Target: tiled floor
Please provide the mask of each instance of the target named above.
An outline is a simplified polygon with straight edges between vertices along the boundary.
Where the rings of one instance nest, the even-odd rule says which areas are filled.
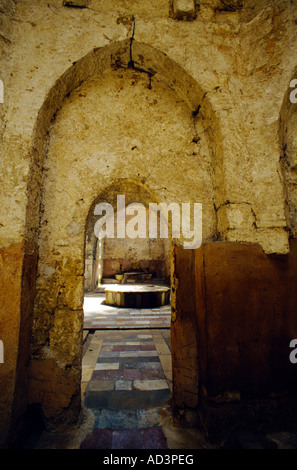
[[[82,399],[84,403],[81,422],[64,430],[52,432],[46,430],[33,432],[23,443],[21,448],[32,449],[100,449],[104,452],[116,449],[152,449],[157,452],[162,449],[187,450],[216,449],[297,449],[297,432],[284,432],[267,435],[247,432],[240,429],[232,436],[226,435],[226,440],[213,444],[208,443],[199,428],[185,426],[184,416],[182,415],[183,424],[174,416],[167,400],[172,389],[170,338],[170,329],[134,330],[104,330],[85,331],[85,338],[82,373]]]
[[[104,294],[94,294],[85,297],[85,321],[82,369],[82,383],[83,421],[69,431],[52,433],[45,431],[30,438],[24,444],[24,448],[55,449],[100,449],[104,450],[123,449],[168,449],[255,448],[297,449],[297,433],[277,433],[273,435],[257,435],[246,433],[240,433],[230,440],[213,445],[207,442],[199,429],[178,424],[168,403],[172,389],[172,374],[170,342],[170,306],[162,309],[153,309],[149,312],[132,309],[125,312],[121,309],[103,306]]]
[[[90,342],[83,360],[83,366],[82,389],[85,406],[91,410],[95,417],[94,428],[81,444],[81,448],[112,449],[168,449],[166,437],[161,426],[161,415],[164,405],[170,397],[172,380],[171,369],[171,353],[169,347],[169,330],[147,330],[143,332],[136,330],[126,331],[95,331]]]
[[[120,429],[116,430],[106,429],[95,429],[82,443],[80,448],[83,449],[166,449],[168,448],[166,439],[163,433],[162,428],[158,427],[153,428],[135,429]]]
[[[171,309],[170,305],[163,306],[158,308],[151,309],[121,308],[105,305],[105,293],[95,293],[85,294],[84,305],[84,329],[123,329],[156,328],[170,328],[171,313]]]

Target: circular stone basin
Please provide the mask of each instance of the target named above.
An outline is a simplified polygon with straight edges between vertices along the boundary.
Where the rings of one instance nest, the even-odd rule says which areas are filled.
[[[106,304],[108,305],[120,307],[149,308],[154,308],[169,304],[170,292],[170,288],[165,286],[143,285],[116,285],[105,289]]]

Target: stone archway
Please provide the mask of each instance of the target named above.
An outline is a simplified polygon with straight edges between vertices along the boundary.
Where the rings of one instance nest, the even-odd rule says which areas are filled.
[[[30,194],[32,199],[27,216],[29,233],[38,223],[37,213],[40,185],[42,181],[38,250],[39,258],[32,334],[29,397],[30,403],[39,403],[46,418],[56,420],[76,419],[80,406],[80,386],[82,341],[84,274],[84,245],[87,215],[90,207],[100,192],[118,178],[130,178],[150,188],[159,200],[170,203],[198,202],[203,204],[203,241],[212,239],[217,231],[215,204],[224,196],[218,192],[223,176],[218,125],[207,100],[195,81],[165,55],[146,45],[134,42],[134,56],[142,65],[142,69],[150,71],[150,81],[147,73],[127,66],[129,62],[129,43],[125,41],[90,53],[65,73],[51,91],[39,114],[34,142]],[[195,316],[193,252],[177,245],[172,247],[173,367],[174,398],[177,405],[197,406],[198,401],[198,385],[197,330]],[[215,141],[217,166],[213,165],[214,151],[211,144]],[[188,377],[188,368],[192,369],[192,378]]]
[[[159,204],[154,195],[141,183],[126,179],[122,179],[109,186],[98,198],[94,207],[94,203],[89,214],[86,231],[86,255],[85,278],[85,292],[94,291],[102,278],[113,278],[122,271],[150,271],[152,277],[165,281],[170,279],[170,264],[169,259],[170,243],[169,236],[165,238],[154,238],[149,236],[149,208],[151,204]],[[136,227],[131,225],[131,233],[135,229],[139,236],[129,235],[129,220],[136,215],[130,212],[135,209],[137,215],[142,208],[146,211],[144,223],[139,225],[136,221]],[[108,227],[112,226],[113,230],[111,236],[99,235],[96,228],[99,220],[103,214],[103,220],[109,219],[105,222]],[[117,233],[117,222],[118,218],[128,223],[128,232],[125,237]],[[112,209],[108,214],[96,213],[96,208],[106,205]],[[118,207],[118,196],[125,203],[125,207]],[[160,214],[158,210],[157,219],[157,226],[160,227]],[[127,220],[126,209],[129,205],[130,215]],[[121,212],[118,215],[118,208]]]

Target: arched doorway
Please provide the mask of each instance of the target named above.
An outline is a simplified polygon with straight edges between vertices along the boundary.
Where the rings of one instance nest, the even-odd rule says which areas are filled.
[[[184,71],[165,56],[145,45],[134,43],[135,53],[147,58],[147,66],[155,68],[156,72],[148,87],[147,74],[118,65],[128,58],[129,44],[125,42],[110,49],[96,50],[65,73],[49,96],[40,113],[34,149],[42,153],[46,142],[46,152],[43,167],[43,181],[39,244],[39,258],[32,341],[32,377],[38,384],[32,400],[41,400],[46,417],[54,420],[68,410],[71,416],[79,411],[82,348],[85,248],[86,222],[90,208],[100,193],[113,182],[122,179],[130,179],[151,189],[158,200],[168,203],[203,203],[203,240],[212,239],[217,229],[215,206],[214,179],[217,170],[221,179],[223,174],[218,163],[215,172],[212,163],[213,153],[211,142],[219,132],[219,126],[209,127],[209,120],[214,118],[209,105],[198,86]],[[198,393],[197,330],[193,303],[183,302],[183,297],[187,291],[191,294],[194,272],[191,266],[191,250],[184,250],[178,243],[171,247],[172,307],[174,325],[180,324],[175,334],[173,357],[177,365],[173,376],[179,403],[188,401],[189,380],[184,390],[183,381],[190,362],[193,373],[193,388],[196,399],[188,404],[196,406]],[[39,383],[37,371],[46,364],[50,371],[49,376],[58,375],[63,391],[62,403],[58,391],[52,392],[50,381]],[[191,345],[190,359],[179,352],[179,338]],[[178,270],[181,266],[186,278],[179,278]],[[46,128],[49,132],[46,138],[43,132]],[[38,387],[45,393],[38,394]],[[30,212],[35,209],[33,203]],[[33,190],[31,196],[36,196]]]
[[[152,199],[152,193],[147,191],[144,184],[124,179],[115,183],[97,199],[95,206],[90,212],[88,219],[86,233],[85,292],[94,292],[101,283],[116,282],[116,276],[120,276],[126,273],[138,272],[144,274],[138,276],[139,280],[155,282],[170,283],[170,246],[169,237],[160,238],[160,234],[153,238],[149,234],[149,208],[153,203],[157,204],[156,198]],[[109,237],[105,232],[100,236],[96,231],[96,222],[101,219],[105,205],[110,206],[106,209],[112,208],[110,215],[110,221],[104,222],[113,229]],[[125,223],[125,233],[121,234],[117,228],[117,221],[121,218]],[[157,226],[160,227],[160,213],[158,212]],[[101,209],[100,214],[96,213],[96,208]],[[119,207],[119,203],[124,203],[124,207]],[[120,279],[123,283],[128,279]],[[104,220],[109,217],[105,214]],[[128,210],[130,214],[126,214],[128,205]],[[141,215],[144,210],[146,215]]]
[[[152,206],[159,202],[153,194],[144,184],[131,180],[121,179],[112,184],[97,198],[90,211],[87,224],[86,239],[85,293],[84,302],[84,342],[82,368],[82,399],[85,407],[91,409],[96,419],[97,426],[105,428],[107,420],[111,425],[123,427],[127,419],[129,425],[137,428],[140,423],[148,422],[152,426],[152,420],[146,418],[154,414],[156,424],[160,418],[158,409],[170,398],[172,387],[172,378],[170,328],[171,319],[170,292],[170,229],[167,238],[160,238],[160,210],[156,214],[158,232],[156,238],[150,238],[150,221],[152,224]],[[124,433],[121,428],[116,431]]]

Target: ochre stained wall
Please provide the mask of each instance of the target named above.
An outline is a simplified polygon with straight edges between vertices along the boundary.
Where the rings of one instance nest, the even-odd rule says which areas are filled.
[[[201,248],[202,254],[197,253],[196,265],[197,285],[197,306],[196,313],[198,322],[201,345],[199,352],[199,360],[204,366],[200,379],[209,396],[213,397],[229,391],[238,392],[244,397],[267,397],[270,393],[297,390],[296,371],[289,358],[291,352],[290,343],[292,339],[297,337],[297,291],[296,287],[297,271],[297,241],[292,239],[290,255],[265,255],[260,246],[254,245],[223,243],[214,243],[206,244]]]

